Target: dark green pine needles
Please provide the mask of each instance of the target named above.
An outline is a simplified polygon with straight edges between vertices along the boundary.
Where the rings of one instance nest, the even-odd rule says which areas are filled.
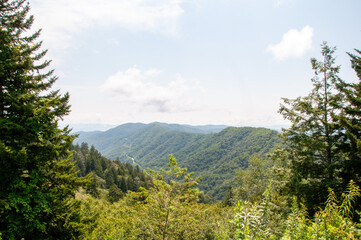
[[[57,78],[53,74],[53,70],[46,70],[51,61],[42,60],[47,51],[40,51],[41,42],[36,42],[41,30],[27,36],[27,31],[30,31],[33,21],[33,16],[27,17],[30,5],[23,0],[0,0],[0,82],[1,86],[0,99],[0,231],[4,239],[44,239],[61,238],[68,239],[77,233],[71,222],[76,219],[75,212],[71,210],[75,205],[73,201],[75,190],[83,180],[76,177],[73,165],[70,161],[70,155],[69,148],[74,138],[67,129],[58,129],[58,121],[65,115],[69,113],[68,94],[60,95],[58,90],[54,92],[51,88]]]

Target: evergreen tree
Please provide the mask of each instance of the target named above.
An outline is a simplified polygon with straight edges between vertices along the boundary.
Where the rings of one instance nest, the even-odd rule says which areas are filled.
[[[104,178],[104,174],[101,161],[102,156],[101,155],[95,148],[94,146],[91,146],[89,153],[89,157],[87,165],[87,173],[91,171],[93,171],[99,176],[103,178]]]
[[[87,185],[86,189],[86,193],[90,194],[91,195],[96,198],[100,196],[100,194],[98,188],[98,184],[96,180],[96,176],[93,172],[90,174],[91,178],[91,182]]]
[[[313,90],[308,96],[295,99],[283,99],[286,105],[281,105],[280,112],[284,117],[292,122],[292,126],[282,132],[282,136],[286,145],[286,149],[289,153],[291,174],[288,184],[290,192],[294,194],[301,200],[305,202],[307,207],[312,214],[326,199],[328,194],[328,188],[338,189],[341,181],[339,173],[342,167],[342,158],[338,151],[338,146],[342,130],[335,119],[340,113],[340,107],[342,107],[343,98],[343,94],[336,90],[337,86],[341,81],[338,76],[339,67],[335,65],[335,59],[333,56],[335,48],[330,48],[326,43],[322,43],[322,50],[323,62],[315,59],[311,59],[312,67],[315,72],[315,76],[312,80],[313,86]]]
[[[73,214],[77,205],[73,202],[75,190],[81,182],[76,176],[73,165],[70,160],[70,153],[69,148],[73,140],[74,136],[69,135],[69,129],[58,129],[58,122],[63,116],[69,113],[68,94],[60,95],[58,90],[52,92],[51,88],[57,77],[53,76],[53,70],[47,71],[50,61],[42,60],[47,51],[40,51],[41,43],[36,41],[40,34],[40,30],[26,37],[26,32],[30,30],[33,20],[33,16],[27,17],[30,8],[25,0],[0,0],[0,147],[0,231],[5,239],[44,239],[61,238],[68,239],[75,237],[71,222],[77,217]]]
[[[71,148],[70,148],[73,152],[73,161],[75,162],[76,168],[78,172],[78,176],[85,176],[86,174],[85,158],[83,154],[81,153],[79,145],[74,145],[76,146],[71,146]]]
[[[361,51],[355,49],[356,54],[349,53],[352,67],[355,71],[359,81],[355,83],[347,83],[341,82],[338,86],[340,91],[345,94],[345,103],[342,109],[342,113],[338,116],[339,124],[343,127],[340,150],[343,154],[344,162],[343,160],[341,176],[342,175],[344,189],[351,180],[355,182],[355,184],[361,187],[361,173],[360,169],[361,163],[361,56]],[[361,209],[361,199],[356,199],[355,210],[360,211]],[[354,220],[356,221],[361,217],[354,214]]]
[[[229,186],[227,190],[224,198],[222,203],[223,203],[224,206],[233,206],[234,202],[233,195],[233,190],[231,186]]]
[[[116,176],[113,175],[112,169],[115,169],[113,168],[110,169],[105,172],[105,179],[106,183],[105,184],[106,188],[110,188],[112,185],[116,184]]]
[[[89,154],[89,147],[87,143],[86,142],[82,142],[80,146],[80,149],[82,153],[84,156],[88,154]]]
[[[338,117],[340,124],[344,129],[342,139],[341,149],[344,154],[343,171],[342,176],[344,180],[344,185],[348,184],[350,180],[356,181],[356,183],[361,187],[361,173],[360,169],[361,163],[361,56],[361,51],[356,50],[357,55],[349,53],[351,60],[352,67],[355,71],[359,79],[358,83],[348,83],[340,82],[339,87],[340,91],[344,93],[346,98],[342,113]]]
[[[124,195],[122,191],[114,184],[110,186],[108,196],[108,200],[112,203],[116,202]]]
[[[127,184],[127,183],[124,176],[123,176],[121,177],[120,178],[120,190],[125,193],[126,193],[128,189]]]
[[[127,184],[128,190],[134,191],[134,181],[132,177],[132,176],[129,175],[127,179],[126,186]]]

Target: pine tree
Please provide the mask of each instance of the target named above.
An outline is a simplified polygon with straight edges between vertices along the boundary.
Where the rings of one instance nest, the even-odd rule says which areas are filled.
[[[73,202],[75,190],[82,182],[76,177],[74,166],[71,162],[69,148],[74,138],[69,132],[69,128],[59,129],[58,122],[65,115],[69,113],[68,94],[61,95],[58,90],[54,91],[50,88],[57,79],[53,74],[53,70],[47,71],[50,61],[42,60],[47,51],[41,51],[41,42],[35,42],[40,34],[40,30],[28,36],[25,35],[30,29],[33,22],[33,16],[27,17],[30,8],[28,3],[24,0],[0,0],[0,153],[0,231],[5,239],[42,239],[63,238],[68,239],[75,235],[71,222],[76,218],[75,213],[76,204]]]
[[[89,153],[89,157],[87,162],[86,165],[87,170],[86,172],[88,173],[92,171],[93,171],[99,176],[102,178],[105,178],[104,173],[101,162],[102,157],[100,153],[96,150],[94,146],[91,146]]]
[[[285,118],[291,121],[292,125],[289,129],[283,130],[282,134],[290,160],[291,177],[288,182],[289,190],[301,200],[305,202],[307,207],[312,213],[326,200],[329,188],[337,189],[341,183],[339,172],[342,167],[342,158],[339,153],[338,146],[341,135],[342,129],[337,123],[336,116],[340,115],[340,109],[343,104],[344,95],[337,90],[337,86],[341,81],[338,75],[339,67],[335,65],[335,59],[333,56],[335,48],[330,48],[326,43],[322,43],[322,50],[323,62],[315,59],[311,59],[312,67],[315,72],[315,76],[312,80],[313,86],[313,90],[308,96],[295,99],[283,99],[286,105],[281,105],[280,112]]]
[[[91,178],[91,182],[87,185],[86,189],[86,193],[90,194],[91,195],[96,198],[98,198],[100,195],[100,193],[98,189],[98,184],[97,182],[95,173],[91,172],[93,173],[90,173]]]
[[[108,200],[112,203],[119,201],[119,199],[123,197],[124,193],[123,195],[123,192],[114,184],[110,186],[108,194]]]
[[[106,183],[105,184],[106,188],[110,188],[112,185],[116,184],[116,174],[114,177],[113,172],[111,167],[110,169],[108,169],[105,173],[105,179]]]
[[[344,154],[343,173],[344,185],[348,184],[350,180],[356,181],[356,183],[361,187],[361,173],[360,169],[361,163],[361,56],[361,51],[355,50],[358,55],[349,53],[351,60],[352,67],[355,71],[359,79],[358,83],[346,83],[342,82],[339,85],[339,90],[345,94],[346,98],[342,113],[338,117],[340,125],[344,128],[341,147]]]
[[[126,181],[124,176],[121,176],[120,179],[120,186],[119,186],[121,191],[124,193],[126,193],[128,189]]]
[[[339,90],[345,94],[345,103],[342,108],[342,113],[338,116],[339,124],[343,127],[340,149],[344,160],[342,166],[342,170],[341,174],[343,181],[343,187],[345,188],[350,181],[354,181],[357,186],[361,187],[361,172],[360,168],[361,164],[361,51],[355,49],[356,54],[348,53],[351,58],[351,66],[355,71],[359,81],[355,83],[349,83],[341,82],[338,86]],[[361,211],[361,199],[356,199],[355,210]],[[355,214],[353,219],[357,222],[360,217]]]

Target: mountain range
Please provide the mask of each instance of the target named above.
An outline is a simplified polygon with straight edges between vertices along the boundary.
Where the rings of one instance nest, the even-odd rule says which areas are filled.
[[[113,128],[106,131],[78,132],[79,137],[75,140],[74,144],[79,144],[85,142],[92,145],[106,157],[112,159],[118,159],[123,162],[130,162],[139,166],[144,169],[165,168],[168,161],[169,154],[173,154],[178,159],[178,164],[182,167],[187,167],[189,171],[202,178],[199,188],[214,199],[222,199],[227,188],[235,184],[235,171],[241,168],[247,168],[249,158],[256,155],[263,157],[272,150],[280,141],[277,131],[264,128],[240,127],[229,127],[222,125],[190,126],[191,125],[169,124],[156,122],[151,124],[135,123],[128,123]]]

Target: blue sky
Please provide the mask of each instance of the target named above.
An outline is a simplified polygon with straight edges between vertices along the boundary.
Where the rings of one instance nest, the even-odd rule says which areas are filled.
[[[347,52],[352,52],[354,48],[361,49],[361,17],[358,12],[361,7],[361,0],[333,0],[143,0],[29,0],[35,19],[34,28],[42,28],[43,47],[49,50],[47,57],[53,60],[52,66],[59,78],[54,87],[70,93],[72,112],[64,119],[64,123],[83,130],[85,126],[90,130],[130,122],[151,122],[155,121],[198,125],[209,124],[223,124],[237,126],[253,126],[272,127],[289,124],[277,113],[282,97],[294,98],[308,94],[312,87],[310,80],[313,75],[310,63],[311,56],[320,59],[320,45],[323,40],[336,47],[337,64],[341,65],[340,77],[347,81],[356,81],[356,77],[351,69]]]

